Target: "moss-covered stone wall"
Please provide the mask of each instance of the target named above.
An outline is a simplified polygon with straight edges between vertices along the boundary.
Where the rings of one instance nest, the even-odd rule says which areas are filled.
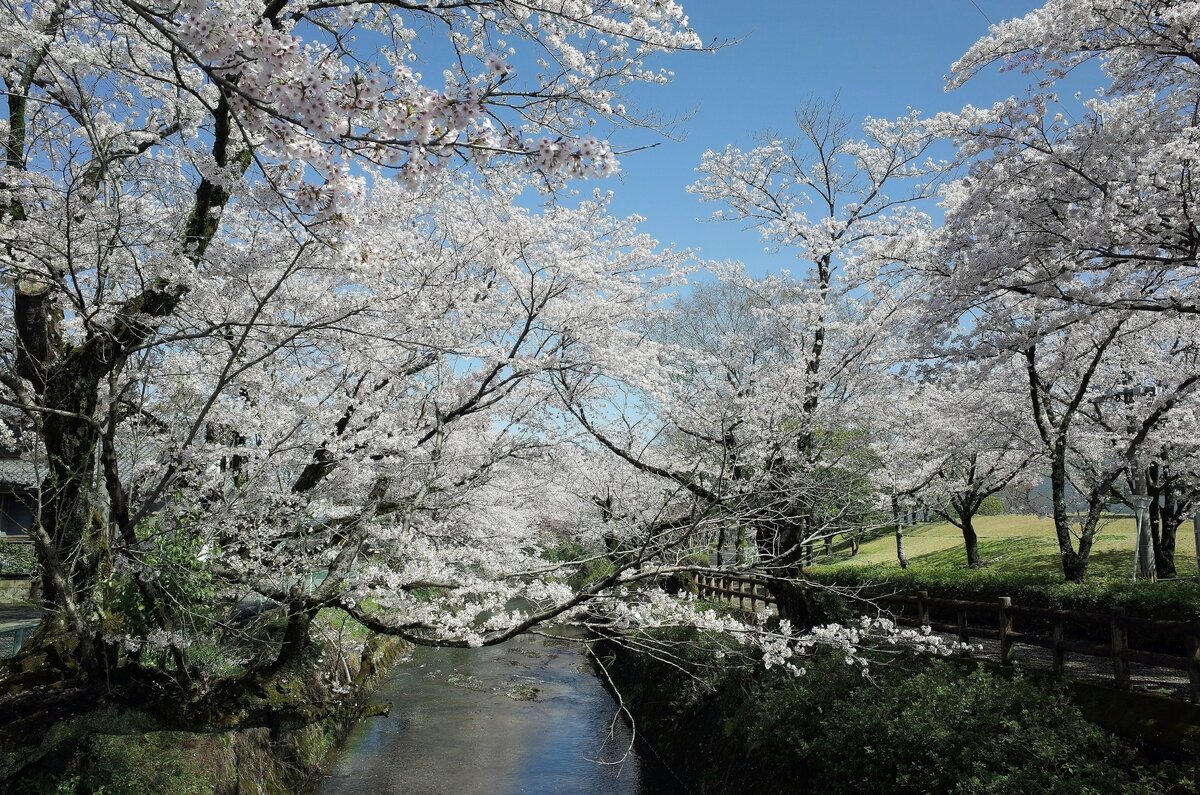
[[[0,792],[55,793],[59,795],[291,795],[307,791],[322,771],[328,756],[354,722],[373,711],[364,700],[406,647],[399,640],[375,638],[353,673],[358,696],[342,708],[326,709],[315,700],[331,696],[322,692],[318,670],[310,678],[292,674],[290,679],[268,683],[250,696],[256,702],[279,701],[283,718],[273,724],[222,729],[214,722],[195,732],[166,725],[146,711],[99,702],[68,717],[57,716],[42,734],[31,734],[14,743],[9,737],[0,749]],[[298,695],[312,700],[312,717],[304,719],[294,700]],[[231,715],[239,709],[231,704]]]

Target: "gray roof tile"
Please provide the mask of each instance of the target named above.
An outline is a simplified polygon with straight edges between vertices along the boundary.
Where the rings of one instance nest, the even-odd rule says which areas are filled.
[[[34,486],[38,480],[38,473],[34,463],[17,458],[0,458],[0,484],[27,486]]]

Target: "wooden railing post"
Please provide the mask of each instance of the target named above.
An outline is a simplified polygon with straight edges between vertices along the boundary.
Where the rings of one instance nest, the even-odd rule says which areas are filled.
[[[1115,685],[1119,688],[1127,690],[1130,686],[1130,678],[1129,667],[1125,652],[1128,647],[1128,635],[1124,620],[1124,608],[1113,608],[1110,620],[1112,644],[1112,655]]]
[[[998,634],[1000,650],[1000,665],[1005,666],[1011,666],[1015,660],[1015,648],[1012,640],[1013,624],[1010,609],[1012,605],[1011,597],[1000,597],[998,601]]]
[[[1001,597],[996,600],[1000,665],[1010,667],[1017,661],[1016,647],[1020,643],[1046,648],[1050,653],[1054,675],[1066,675],[1066,654],[1094,658],[1111,657],[1115,687],[1128,690],[1132,687],[1131,669],[1136,665],[1145,667],[1165,684],[1182,685],[1182,673],[1186,671],[1189,686],[1187,700],[1200,706],[1200,622],[1156,619],[1128,615],[1123,608],[1113,608],[1108,614],[1014,604],[1011,597]],[[904,625],[931,625],[931,609],[956,613],[957,626],[939,619],[937,630],[945,635],[957,634],[960,641],[968,645],[972,634],[987,636],[991,634],[985,625],[970,626],[971,614],[986,612],[988,602],[929,597],[926,591],[910,591],[906,594],[880,595],[878,601],[900,612],[898,619]],[[1102,631],[1105,621],[1110,624],[1110,644],[1097,643],[1092,630]],[[1087,640],[1067,635],[1067,629],[1077,630],[1084,623],[1090,628]],[[1158,642],[1139,648],[1142,630],[1150,631]],[[774,598],[762,596],[760,587],[754,586],[759,601],[772,605]],[[1176,687],[1172,698],[1183,700],[1182,687]],[[1022,615],[1022,629],[1016,630],[1014,618]],[[1163,679],[1163,669],[1176,672]],[[1174,648],[1164,648],[1167,639]],[[1186,653],[1179,647],[1186,644]]]
[[[1064,623],[1062,617],[1056,616],[1053,623],[1052,632],[1052,637],[1053,671],[1056,675],[1060,675],[1064,672],[1065,660],[1065,651],[1063,647],[1065,632]]]
[[[1188,637],[1188,670],[1190,682],[1190,698],[1192,703],[1200,705],[1200,637],[1193,634]]]
[[[928,605],[928,592],[923,590],[917,592],[917,616],[918,624],[923,627],[930,624]]]

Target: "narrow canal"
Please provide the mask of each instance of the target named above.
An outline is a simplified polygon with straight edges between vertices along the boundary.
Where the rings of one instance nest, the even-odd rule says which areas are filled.
[[[323,795],[510,795],[624,795],[681,793],[669,774],[649,756],[630,748],[631,732],[627,723],[616,715],[616,704],[593,672],[581,644],[574,640],[530,635],[487,649],[416,649],[411,659],[398,665],[374,695],[374,701],[392,701],[392,715],[361,721],[346,739],[328,776],[317,791]]]

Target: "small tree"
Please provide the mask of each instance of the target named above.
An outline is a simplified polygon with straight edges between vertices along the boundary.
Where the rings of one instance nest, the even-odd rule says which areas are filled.
[[[929,429],[929,442],[941,460],[937,475],[926,490],[924,499],[940,515],[962,531],[969,569],[982,566],[974,518],[981,513],[985,503],[1030,469],[1037,458],[1033,429],[1029,427],[1028,412],[1019,389],[1022,374],[1013,367],[977,368],[954,368],[947,364],[930,398],[936,405],[933,416],[936,427]]]

